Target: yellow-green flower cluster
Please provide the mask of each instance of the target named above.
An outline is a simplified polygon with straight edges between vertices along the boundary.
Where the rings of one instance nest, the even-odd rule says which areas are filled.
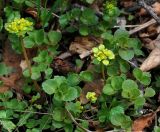
[[[33,23],[23,18],[19,19],[17,18],[15,19],[11,22],[5,24],[5,28],[8,32],[17,34],[18,36],[23,35],[28,31],[31,31],[33,28]]]
[[[116,6],[112,3],[108,3],[107,5],[106,3],[106,9],[110,11],[112,11],[115,7]]]
[[[104,45],[102,44],[101,43],[98,47],[94,47],[92,50],[94,54],[94,56],[97,60],[101,62],[105,65],[108,65],[109,64],[109,60],[111,60],[115,58],[115,57],[114,53],[110,50],[106,49]]]
[[[96,93],[94,92],[87,92],[86,98],[93,103],[95,103],[97,100]]]

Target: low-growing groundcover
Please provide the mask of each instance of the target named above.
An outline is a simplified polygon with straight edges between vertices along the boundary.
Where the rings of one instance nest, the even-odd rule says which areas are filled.
[[[52,131],[57,132],[61,131],[70,132],[76,132],[107,131],[111,130],[116,131],[132,131],[132,127],[133,121],[144,114],[157,109],[158,96],[159,78],[148,72],[145,72],[139,69],[139,62],[136,60],[145,56],[145,54],[142,50],[142,42],[135,36],[130,36],[127,30],[120,26],[116,28],[118,17],[125,15],[125,17],[134,17],[125,12],[117,0],[57,0],[53,1],[45,0],[0,0],[0,42],[1,46],[0,79],[0,122],[1,126],[0,131],[5,132],[7,131],[12,132],[33,132]],[[158,132],[160,129],[157,123],[151,129]],[[73,51],[73,42],[76,45],[74,53]],[[15,56],[19,56],[16,61]],[[7,45],[11,46],[10,50]],[[9,61],[12,56],[13,58]]]

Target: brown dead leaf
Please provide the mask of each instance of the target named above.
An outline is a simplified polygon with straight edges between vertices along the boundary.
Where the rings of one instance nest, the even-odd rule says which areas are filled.
[[[157,112],[159,112],[160,111],[160,107],[159,106],[155,112],[152,112],[148,114],[144,115],[141,117],[135,120],[132,125],[132,131],[135,132],[143,132],[143,129],[149,127],[157,114]]]
[[[18,93],[22,93],[22,89],[21,89],[23,85],[23,81],[21,77],[22,77],[22,69],[20,68],[21,56],[16,54],[12,49],[8,41],[6,41],[3,48],[3,60],[6,65],[12,67],[14,72],[13,72],[7,76],[3,77],[0,77],[0,80],[3,81],[3,86],[0,87],[0,91],[1,93],[6,91],[10,89],[15,89],[17,93],[18,96]]]
[[[153,40],[149,38],[144,38],[140,39],[142,40],[144,45],[143,46],[148,49],[151,50],[155,49],[156,47],[159,48],[160,48],[160,36],[159,34],[155,40]]]
[[[159,2],[155,2],[152,6],[154,10],[157,15],[160,15],[160,3]]]
[[[90,53],[91,49],[96,46],[98,46],[96,45],[102,43],[102,40],[97,38],[89,37],[76,37],[74,41],[75,42],[72,42],[69,48],[69,50],[73,53],[77,53],[81,56],[83,54]]]
[[[155,116],[155,113],[151,113],[147,114],[135,120],[132,125],[132,131],[139,132],[143,132],[143,129],[149,127],[151,124]]]
[[[141,39],[143,43],[143,47],[144,47],[149,50],[152,50],[156,48],[155,44],[152,42],[154,41],[149,38],[143,38]]]
[[[20,55],[16,54],[14,50],[12,48],[8,41],[6,41],[3,48],[3,60],[6,65],[17,69],[20,70],[20,66],[18,65],[20,65],[21,57]]]
[[[31,8],[27,8],[25,11],[26,13],[31,15],[35,18],[37,18],[37,11],[35,9]]]
[[[55,58],[52,64],[51,65],[52,68],[58,72],[65,74],[69,72],[76,72],[76,67],[71,63],[69,61],[58,58]]]
[[[86,83],[82,90],[80,98],[80,102],[83,104],[84,104],[88,103],[88,99],[87,101],[86,96],[87,92],[95,92],[97,96],[101,95],[102,90],[104,83],[105,82],[101,79],[102,80],[96,80],[90,83]]]
[[[160,66],[160,48],[156,48],[153,50],[152,51],[150,54],[142,64],[140,67],[141,70],[144,71],[148,71],[158,66],[159,64]]]

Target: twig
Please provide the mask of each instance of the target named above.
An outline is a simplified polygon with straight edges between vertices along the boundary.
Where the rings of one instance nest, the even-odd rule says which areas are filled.
[[[69,52],[65,52],[61,54],[56,58],[65,59],[69,57],[73,55]]]
[[[85,51],[87,52],[83,52],[83,53],[79,55],[81,59],[83,59],[88,56],[92,54],[92,51]]]
[[[14,110],[16,112],[26,113],[30,113],[42,115],[49,115],[53,116],[53,114],[49,113],[37,112],[33,111],[29,111],[25,110],[27,111]]]
[[[141,25],[124,25],[125,28],[130,28],[139,27]],[[112,28],[118,28],[122,27],[117,25]]]
[[[92,131],[91,131],[83,127],[78,123],[77,122],[74,118],[72,114],[66,109],[67,112],[69,116],[76,126],[77,126],[86,132],[94,132]]]
[[[130,61],[126,61],[133,66],[135,68],[139,67],[138,66],[132,62]]]
[[[31,76],[32,75],[31,64],[29,59],[25,48],[24,45],[23,37],[21,35],[20,37],[20,41],[23,53],[25,59],[29,70],[29,75]],[[41,91],[40,87],[37,82],[38,81],[33,80],[33,85],[34,83],[35,89],[38,90],[36,91],[40,93]]]
[[[152,7],[147,5],[145,1],[143,0],[141,0],[137,3],[146,10],[157,22],[159,25],[160,23],[160,19],[154,11]]]
[[[152,19],[147,22],[143,24],[142,24],[139,26],[129,31],[130,36],[131,35],[137,32],[142,30],[151,25],[156,23],[157,22],[153,19]]]

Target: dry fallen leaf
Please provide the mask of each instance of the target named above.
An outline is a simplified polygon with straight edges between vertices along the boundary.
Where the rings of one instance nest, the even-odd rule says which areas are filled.
[[[35,18],[37,18],[38,13],[37,12],[35,9],[31,8],[28,8],[24,11],[27,13],[31,15]]]
[[[160,65],[160,48],[155,48],[155,50],[154,48],[150,54],[142,64],[140,67],[141,70],[144,71],[148,71]]]
[[[152,122],[157,114],[157,112],[159,112],[160,111],[160,107],[158,107],[156,111],[142,116],[134,121],[132,125],[132,131],[135,132],[143,132],[143,129],[149,127],[152,123]]]
[[[83,105],[84,104],[88,103],[88,99],[87,101],[86,96],[87,92],[95,92],[98,97],[100,94],[101,94],[104,83],[104,81],[102,80],[96,80],[90,83],[86,83],[82,90],[80,98],[80,101]]]
[[[150,126],[155,116],[155,113],[150,113],[148,114],[143,116],[135,120],[132,125],[132,131],[137,132],[143,132],[143,129]]]
[[[12,67],[14,71],[15,72],[13,72],[7,76],[3,77],[0,77],[0,80],[3,81],[3,86],[0,87],[0,91],[1,93],[6,91],[10,89],[14,89],[17,93],[18,96],[18,93],[22,93],[22,89],[21,89],[23,85],[22,73],[22,69],[20,68],[21,56],[16,54],[12,49],[8,41],[6,41],[4,46],[3,49],[3,60],[6,65]]]
[[[76,66],[67,60],[64,60],[59,58],[55,58],[52,64],[51,65],[52,68],[58,72],[65,74],[69,72],[76,72]]]
[[[20,66],[23,72],[28,66],[27,65],[27,62],[24,60],[22,60],[20,64]]]
[[[146,49],[152,50],[156,48],[156,47],[159,48],[160,48],[160,36],[159,34],[155,40],[153,40],[149,38],[141,38],[141,39],[143,42],[143,47],[148,48]]]
[[[74,41],[75,42],[72,42],[69,48],[69,50],[73,53],[78,53],[81,57],[81,59],[83,55],[84,56],[83,54],[89,53],[90,54],[91,49],[96,46],[98,46],[96,45],[102,43],[102,40],[97,38],[89,37],[76,37]]]

